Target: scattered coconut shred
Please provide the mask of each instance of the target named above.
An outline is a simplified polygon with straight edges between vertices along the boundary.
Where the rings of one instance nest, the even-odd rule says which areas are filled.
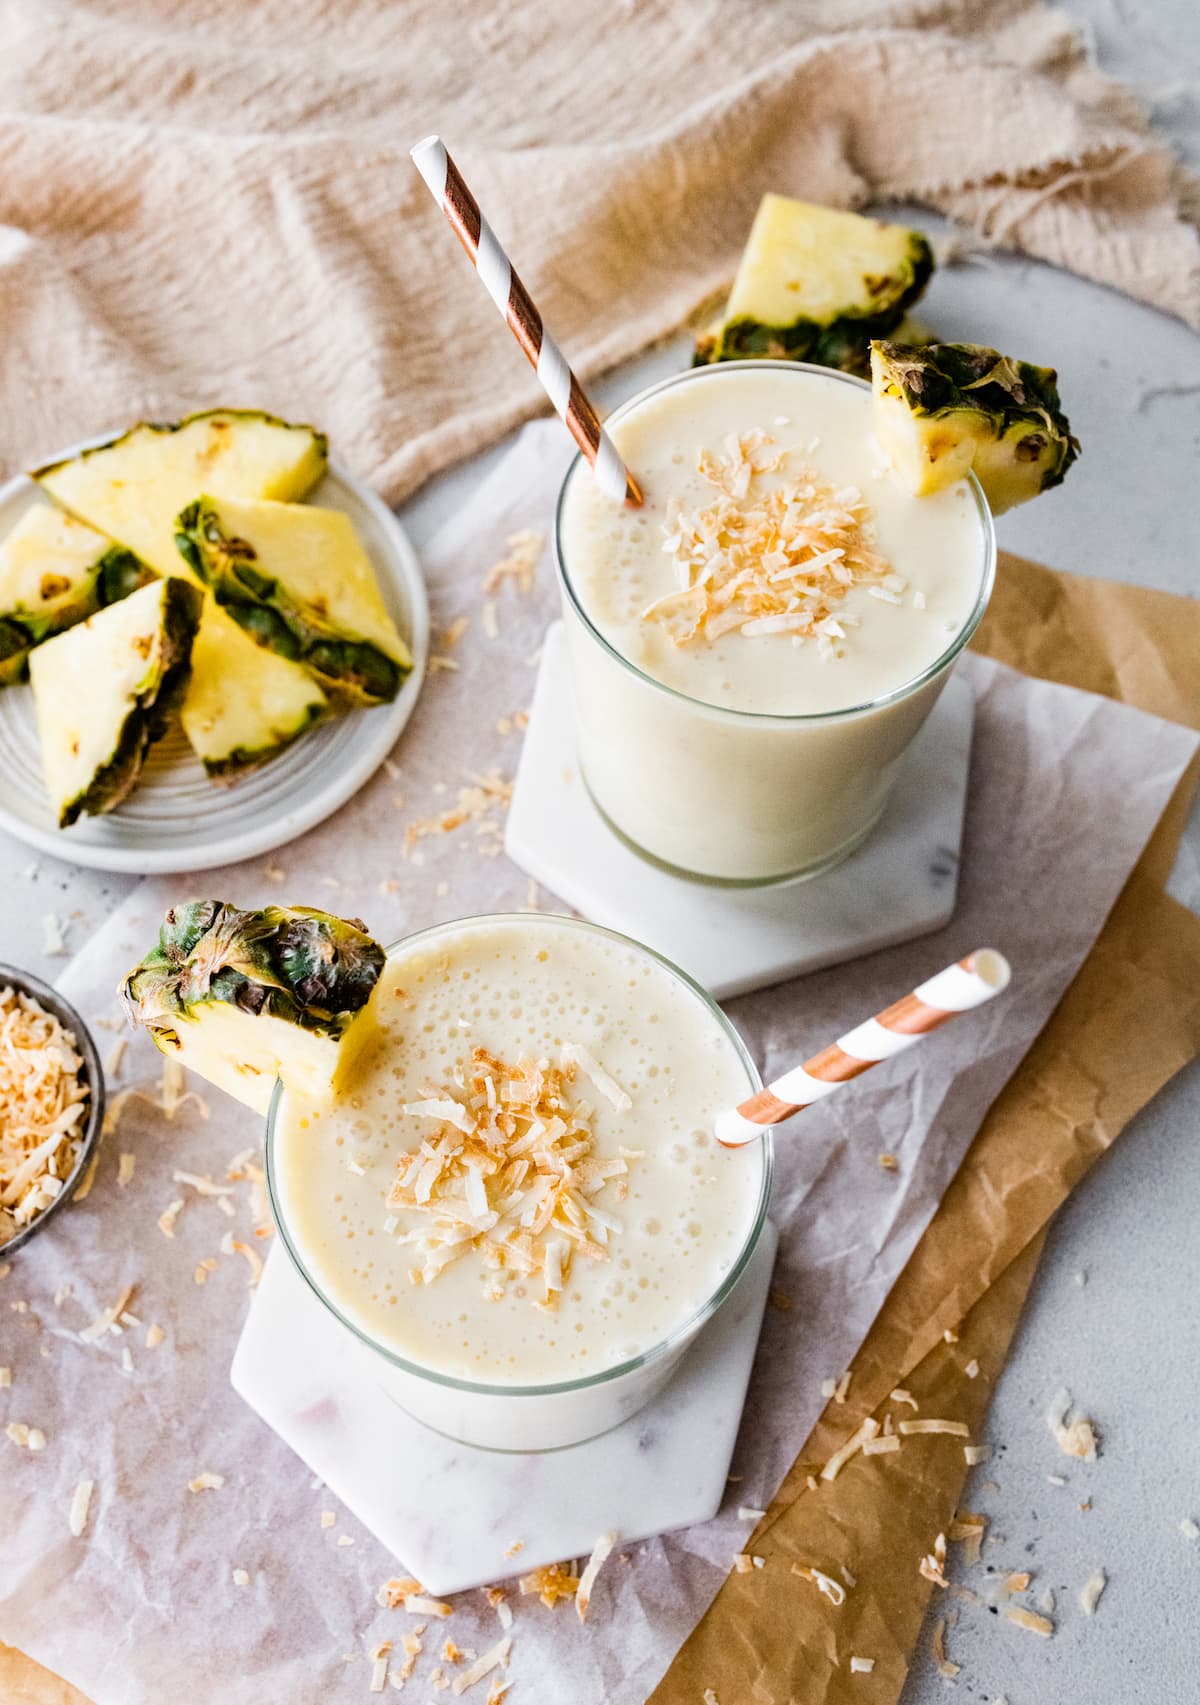
[[[1073,1415],[1073,1400],[1069,1391],[1063,1389],[1056,1394],[1047,1412],[1047,1425],[1063,1453],[1085,1461],[1096,1461],[1099,1440],[1093,1423],[1088,1417]]]
[[[58,1196],[76,1164],[82,1148],[81,1123],[87,1110],[89,1091],[80,1074],[83,1066],[74,1035],[31,997],[5,986],[0,991],[0,1247],[46,1209]]]
[[[411,1247],[421,1263],[408,1273],[413,1284],[431,1284],[447,1265],[473,1251],[481,1257],[488,1300],[500,1300],[510,1280],[541,1276],[542,1292],[533,1305],[546,1312],[555,1312],[576,1255],[595,1260],[608,1259],[610,1236],[621,1231],[621,1220],[596,1206],[595,1199],[611,1181],[617,1200],[627,1191],[626,1174],[638,1151],[623,1149],[613,1158],[595,1157],[591,1120],[595,1109],[571,1093],[581,1071],[618,1110],[630,1107],[630,1097],[585,1049],[566,1045],[558,1065],[522,1057],[513,1067],[480,1047],[456,1072],[458,1095],[448,1088],[432,1089],[425,1099],[403,1105],[405,1115],[437,1121],[436,1133],[397,1161],[398,1175],[388,1196],[388,1208],[402,1210],[424,1222],[395,1233],[397,1243]]]
[[[791,454],[758,429],[725,439],[722,454],[701,450],[696,470],[718,494],[708,505],[690,513],[673,499],[663,525],[664,551],[674,558],[677,589],[653,601],[641,619],[659,623],[676,647],[715,640],[733,630],[749,637],[788,632],[797,643],[815,637],[822,661],[842,656],[842,643],[859,618],[838,610],[852,587],[864,584],[871,595],[898,606],[909,584],[877,550],[867,501],[856,486],[835,487],[806,465],[783,472]],[[764,490],[763,475],[783,476]]]

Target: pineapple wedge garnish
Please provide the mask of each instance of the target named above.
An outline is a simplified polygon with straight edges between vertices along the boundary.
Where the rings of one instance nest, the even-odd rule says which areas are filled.
[[[936,344],[920,347],[875,341],[871,348],[876,438],[894,468],[915,496],[929,495],[974,472],[995,515],[1061,483],[1080,450],[1060,405],[1056,371],[1009,358],[988,347],[965,344]]]
[[[277,1079],[290,1091],[320,1105],[344,1090],[357,1057],[375,1031],[371,1006],[386,956],[357,920],[346,921],[311,907],[277,907],[246,911],[218,900],[193,900],[172,908],[167,914],[156,946],[126,977],[121,991],[133,1020],[147,1027],[158,1049],[263,1115],[268,1111]]]
[[[268,501],[241,501],[204,495],[186,508],[176,520],[176,544],[187,563],[224,609],[258,645],[304,664],[330,693],[359,705],[393,700],[411,667],[411,656],[385,607],[372,565],[348,515],[338,510]]]
[[[66,460],[37,469],[32,476],[61,506],[130,548],[162,575],[187,575],[175,545],[174,522],[181,509],[203,491],[229,496],[293,500],[302,497],[327,470],[327,439],[311,427],[293,425],[257,411],[212,410],[169,425],[139,424],[118,438]]]
[[[0,687],[26,679],[30,650],[153,580],[153,573],[132,552],[40,499],[27,510],[0,546]]]
[[[166,730],[167,714],[183,688],[203,598],[198,588],[180,579],[156,580],[35,649],[30,666],[46,785],[59,827],[66,828],[83,813],[98,814],[113,810],[134,788],[150,747]]]
[[[329,701],[309,671],[259,647],[205,592],[203,614],[192,652],[192,670],[181,708],[181,720],[185,736],[212,782],[227,786],[274,757],[329,713]]]
[[[109,443],[39,470],[32,476],[65,508],[134,549],[160,574],[191,577],[175,542],[175,521],[181,510],[205,490],[232,498],[293,500],[302,497],[327,470],[327,439],[309,426],[296,426],[257,411],[212,410],[166,426],[142,424]],[[273,757],[330,708],[318,685],[300,665],[255,647],[206,597],[182,718],[185,733],[211,778],[226,783]]]
[[[761,202],[722,319],[700,335],[696,363],[758,357],[799,360],[863,375],[868,372],[870,340],[886,336],[900,324],[908,307],[920,297],[933,270],[933,255],[925,238],[913,229],[768,193]]]

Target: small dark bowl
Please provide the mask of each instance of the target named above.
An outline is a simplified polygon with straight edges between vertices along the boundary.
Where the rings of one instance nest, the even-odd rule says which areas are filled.
[[[33,998],[73,1034],[77,1050],[82,1060],[81,1077],[89,1090],[88,1109],[83,1123],[81,1149],[75,1165],[58,1195],[39,1215],[5,1242],[0,1242],[0,1262],[28,1241],[71,1200],[96,1150],[103,1121],[105,1098],[103,1071],[93,1039],[80,1015],[54,988],[35,976],[10,965],[0,963],[0,989],[10,987]]]

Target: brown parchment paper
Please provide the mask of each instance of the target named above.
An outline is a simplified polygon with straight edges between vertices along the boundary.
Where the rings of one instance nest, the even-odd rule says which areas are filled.
[[[1189,789],[1186,778],[1082,969],[1015,1079],[994,1106],[954,1183],[856,1359],[850,1401],[824,1415],[751,1544],[769,1565],[751,1576],[731,1576],[653,1696],[654,1705],[693,1705],[710,1686],[724,1705],[863,1698],[863,1677],[848,1674],[849,1652],[873,1656],[872,1701],[898,1696],[930,1588],[916,1573],[916,1560],[953,1513],[967,1469],[958,1439],[913,1439],[900,1454],[854,1461],[816,1496],[807,1491],[807,1476],[902,1379],[927,1413],[952,1413],[978,1433],[1035,1267],[1045,1222],[1090,1164],[1165,1081],[1200,1049],[1200,921],[1161,892],[1183,823]],[[979,648],[1018,668],[1108,695],[1195,726],[1200,712],[1187,675],[1200,645],[1200,610],[1186,599],[1072,577],[1008,557]],[[85,1697],[15,1653],[0,1647],[0,1699],[24,1705],[87,1705]],[[791,1560],[850,1566],[859,1583],[839,1612],[789,1573]],[[1110,1082],[1117,1035],[1139,1069]],[[963,1381],[960,1366],[971,1355],[982,1365],[978,1380]],[[952,1355],[940,1336],[949,1324],[960,1332]]]
[[[932,1586],[918,1574],[917,1562],[952,1518],[968,1471],[960,1438],[910,1439],[899,1453],[852,1460],[835,1481],[810,1491],[807,1480],[871,1412],[881,1418],[894,1385],[911,1389],[923,1412],[964,1420],[977,1438],[1036,1267],[1048,1220],[1096,1158],[1167,1081],[1200,1051],[1200,919],[1163,892],[1195,788],[1195,770],[1185,777],[1086,961],[1016,1076],[997,1099],[937,1212],[855,1359],[848,1402],[827,1408],[747,1548],[767,1561],[763,1570],[731,1575],[652,1696],[653,1705],[691,1705],[710,1687],[723,1705],[863,1701],[865,1676],[849,1672],[851,1653],[876,1659],[868,1696],[875,1705],[898,1698]],[[1118,699],[1193,727],[1200,725],[1195,659],[1200,653],[1200,607],[1183,597],[1071,576],[1007,555],[976,647],[1019,669]],[[858,1583],[838,1610],[790,1573],[794,1561],[837,1574],[844,1563]],[[961,1367],[973,1356],[981,1365],[978,1379],[964,1380]],[[942,1338],[947,1327],[960,1335],[952,1348]]]

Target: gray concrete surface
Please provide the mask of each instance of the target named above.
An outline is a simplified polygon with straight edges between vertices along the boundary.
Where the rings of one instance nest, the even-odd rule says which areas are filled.
[[[1029,1568],[1058,1595],[1057,1634],[1047,1642],[981,1612],[965,1610],[947,1641],[963,1671],[952,1685],[937,1675],[924,1632],[902,1705],[931,1705],[948,1697],[1023,1705],[1186,1705],[1200,1699],[1200,1548],[1178,1532],[1182,1517],[1200,1518],[1200,1458],[1195,1445],[1200,1379],[1200,1068],[1184,1072],[1133,1125],[1075,1195],[1057,1222],[986,1431],[999,1450],[968,1493],[968,1506],[988,1511],[997,1540],[984,1555],[995,1567]],[[1195,595],[1200,585],[1200,343],[1186,327],[1099,288],[1018,257],[988,257],[937,275],[921,311],[943,337],[986,341],[1056,367],[1085,458],[1063,489],[1001,521],[1000,538],[1007,548],[1071,570]],[[1190,0],[1071,0],[1067,8],[1090,29],[1101,66],[1146,92],[1162,129],[1200,169],[1200,12]],[[79,945],[131,883],[41,857],[0,835],[0,955],[53,978],[64,962],[43,957],[40,916],[51,910],[70,917],[69,943]],[[1060,1386],[1069,1387],[1103,1431],[1104,1453],[1094,1466],[1070,1462],[1059,1454],[1045,1426],[1044,1408]],[[490,460],[490,455],[435,482],[403,511],[418,549]],[[616,373],[599,391],[611,403],[683,362],[678,342]],[[1193,820],[1173,878],[1173,893],[1200,911],[1200,822]],[[1098,1564],[1111,1580],[1095,1618],[1084,1618],[1075,1594]]]

